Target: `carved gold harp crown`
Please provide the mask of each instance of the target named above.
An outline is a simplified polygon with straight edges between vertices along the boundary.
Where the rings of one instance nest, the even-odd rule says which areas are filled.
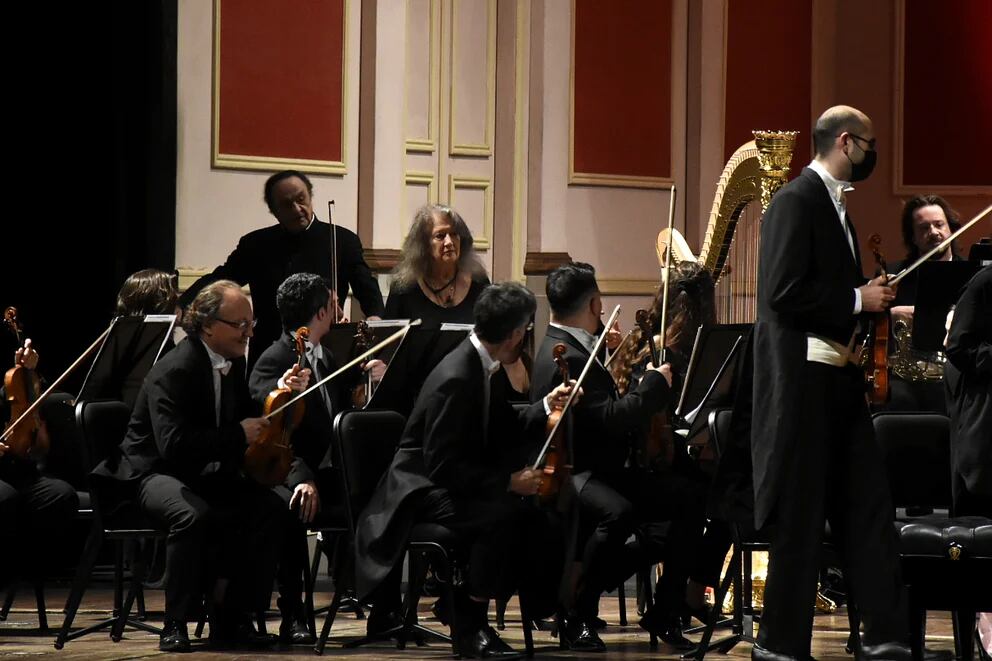
[[[664,274],[664,258],[668,242],[672,241],[673,263],[687,260],[700,262],[712,275],[717,284],[716,297],[717,313],[723,323],[749,322],[754,320],[760,219],[775,193],[787,182],[797,131],[753,131],[754,139],[743,145],[734,152],[720,175],[701,250],[698,257],[694,257],[685,239],[675,230],[670,238],[667,228],[660,233],[657,242],[657,254]]]

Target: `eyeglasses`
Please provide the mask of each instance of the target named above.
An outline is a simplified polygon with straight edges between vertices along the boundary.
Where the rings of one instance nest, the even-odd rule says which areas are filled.
[[[860,140],[867,143],[869,150],[875,150],[876,146],[876,139],[874,138],[870,139],[870,140],[849,132],[848,135],[856,140]]]
[[[257,319],[248,320],[246,319],[238,321],[231,321],[219,318],[214,319],[231,327],[243,332],[249,329],[249,328],[254,329],[257,323]]]

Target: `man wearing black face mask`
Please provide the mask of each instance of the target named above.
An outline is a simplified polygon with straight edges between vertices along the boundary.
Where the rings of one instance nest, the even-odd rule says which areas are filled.
[[[887,310],[895,294],[880,278],[865,282],[855,231],[846,207],[846,193],[871,174],[876,158],[873,122],[858,109],[839,105],[825,111],[814,127],[815,158],[811,164],[775,195],[763,218],[758,274],[758,315],[754,328],[754,377],[751,439],[755,498],[755,525],[771,537],[770,559],[760,631],[751,658],[766,661],[810,658],[813,608],[825,520],[829,521],[844,560],[846,575],[864,623],[862,659],[910,660],[905,600],[901,581],[892,503],[865,398],[862,373],[852,360],[860,314]]]

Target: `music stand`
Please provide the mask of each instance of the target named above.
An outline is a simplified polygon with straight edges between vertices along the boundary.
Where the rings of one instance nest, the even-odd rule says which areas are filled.
[[[367,408],[394,410],[405,415],[409,414],[426,378],[442,359],[467,337],[472,326],[458,324],[447,328],[443,325],[440,329],[411,328],[392,354],[387,370],[368,403]]]
[[[946,334],[945,326],[947,313],[960,297],[961,290],[981,267],[977,262],[958,261],[944,262],[933,262],[928,261],[920,265],[918,273],[912,337],[912,348],[924,352],[944,351],[943,341]]]
[[[117,317],[90,367],[76,400],[85,401],[100,399],[114,399],[125,402],[129,408],[133,407],[145,377],[163,353],[171,338],[176,319],[176,315],[147,315],[143,316]]]
[[[707,398],[713,395],[713,388],[722,372],[726,369],[726,362],[736,348],[738,342],[751,328],[751,324],[725,324],[721,325],[703,325],[698,329],[676,412],[678,416],[688,419],[692,412],[697,411]]]

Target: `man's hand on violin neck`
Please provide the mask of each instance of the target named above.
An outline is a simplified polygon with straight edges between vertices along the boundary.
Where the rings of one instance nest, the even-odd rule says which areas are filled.
[[[509,491],[522,496],[530,496],[536,494],[540,486],[542,475],[542,471],[529,468],[525,468],[510,475]]]
[[[285,372],[282,378],[285,387],[296,392],[301,392],[308,387],[311,374],[311,370],[307,368],[300,368],[295,365]]]
[[[260,439],[264,431],[269,425],[269,421],[264,418],[248,418],[241,421],[241,425],[244,431],[247,443],[255,443]]]
[[[576,383],[576,379],[572,379],[567,384],[560,384],[546,396],[548,405],[548,408],[560,410],[563,409]],[[578,403],[583,393],[581,387],[573,399],[573,405]]]
[[[663,376],[670,387],[672,382],[672,376],[671,367],[669,363],[664,363],[656,367],[650,364],[648,365],[648,369],[654,371],[659,372]]]
[[[861,293],[862,307],[862,311],[867,312],[881,312],[888,309],[895,297],[895,288],[885,284],[888,276],[880,275],[858,289]]]

